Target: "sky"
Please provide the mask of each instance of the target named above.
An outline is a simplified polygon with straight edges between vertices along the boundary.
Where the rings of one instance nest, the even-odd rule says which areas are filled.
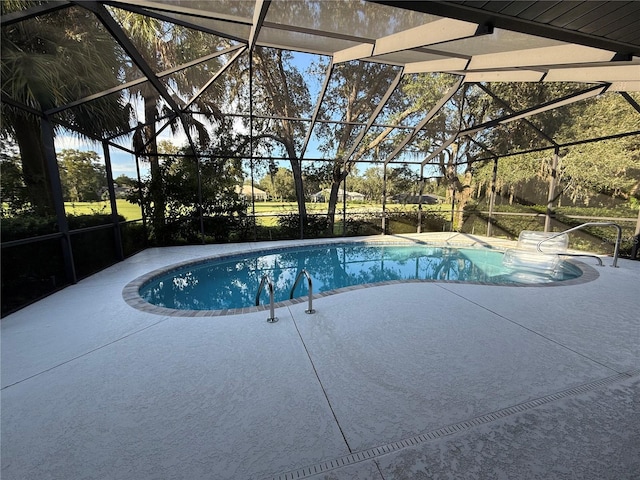
[[[65,149],[72,149],[82,151],[95,151],[104,162],[104,153],[101,143],[79,138],[68,134],[63,133],[56,136],[55,141],[56,150],[58,154]],[[136,178],[137,176],[135,160],[134,156],[117,148],[111,147],[110,154],[114,179],[121,175],[125,175],[132,178]],[[141,163],[141,175],[148,173],[148,167]]]
[[[319,60],[320,56],[303,53],[292,52],[291,64],[304,75],[313,105],[318,100],[324,79],[324,75],[316,75],[308,74],[309,65]],[[83,151],[95,151],[100,158],[105,159],[101,143],[79,138],[67,132],[61,131],[56,137],[55,142],[57,151],[60,152],[64,149],[73,149]],[[132,178],[137,178],[135,156],[111,146],[110,153],[114,179],[123,174]],[[305,153],[305,158],[321,158],[325,156],[319,150],[319,139],[313,134]],[[173,144],[180,146],[187,144],[186,136],[183,132],[173,136],[169,128],[160,134],[160,139],[171,140]],[[138,118],[144,118],[142,102],[136,102],[135,108]],[[148,176],[149,170],[147,163],[140,162],[141,176]],[[290,168],[289,162],[285,160],[275,161],[281,167]],[[365,165],[358,169],[363,171],[370,166]],[[276,151],[276,156],[282,153]],[[130,142],[126,138],[124,142]],[[125,146],[130,148],[130,144]],[[255,175],[260,176],[259,172]],[[249,177],[249,171],[246,176]]]
[[[95,151],[100,158],[104,160],[103,148],[101,143],[83,139],[62,130],[55,138],[56,149],[58,153],[65,149],[73,149],[83,151]],[[135,160],[134,156],[117,148],[111,147],[110,153],[114,179],[123,174],[133,179],[137,177]],[[292,62],[301,72],[305,72],[312,61],[317,60],[318,56],[301,53],[293,52]],[[187,143],[186,135],[179,133],[174,137],[168,128],[159,135],[159,139],[170,140],[176,145],[181,146]],[[307,76],[308,84],[312,101],[316,100],[322,85],[312,76]],[[315,145],[310,144],[307,150],[306,157],[320,157]],[[134,107],[138,118],[144,118],[143,107],[138,101]],[[142,161],[140,167],[142,176],[148,175],[148,166]],[[288,161],[280,162],[283,167],[288,167]]]

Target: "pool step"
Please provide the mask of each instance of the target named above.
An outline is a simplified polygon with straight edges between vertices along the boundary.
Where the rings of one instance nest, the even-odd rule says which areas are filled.
[[[555,232],[525,231],[520,232],[516,249],[508,249],[503,258],[503,265],[518,270],[539,273],[547,275],[552,275],[557,272],[560,261],[559,254],[566,252],[568,244],[568,236],[564,234],[559,235]],[[538,246],[543,240],[544,242],[538,251]]]
[[[508,249],[505,253],[502,262],[504,266],[518,270],[540,273],[547,275],[552,275],[556,272],[560,262],[559,256],[554,254],[542,254],[536,251],[516,249]]]
[[[540,253],[537,248],[539,243],[543,241],[545,242],[540,246],[543,253],[562,253],[566,252],[568,245],[568,235],[554,232],[527,231],[525,230],[520,233],[516,249],[526,250]]]

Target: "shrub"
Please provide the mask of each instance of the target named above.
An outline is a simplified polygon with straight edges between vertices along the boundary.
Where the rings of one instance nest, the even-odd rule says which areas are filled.
[[[2,240],[4,242],[40,236],[59,232],[57,218],[52,216],[39,216],[32,214],[3,218],[1,226]],[[86,214],[84,215],[67,215],[67,219],[69,230],[75,230],[90,227],[104,225],[108,225],[112,223],[112,217],[108,214]],[[118,222],[125,222],[124,217],[118,215]]]
[[[329,236],[328,232],[329,222],[326,215],[307,215],[307,221],[304,227],[304,238],[317,238]],[[299,215],[295,213],[288,214],[278,217],[278,227],[279,233],[284,238],[300,238],[300,219]]]

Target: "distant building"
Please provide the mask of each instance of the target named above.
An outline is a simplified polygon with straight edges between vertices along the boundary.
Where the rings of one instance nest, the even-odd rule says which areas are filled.
[[[126,199],[128,194],[133,190],[133,187],[127,186],[121,186],[115,183],[114,184],[114,191],[116,199]],[[100,197],[104,200],[109,200],[109,193],[107,188],[103,187],[99,192]]]
[[[324,203],[329,201],[330,191],[329,189],[325,189],[312,195],[311,196],[311,201],[314,202]],[[347,200],[352,201],[365,201],[365,195],[358,192],[351,192],[347,191],[346,196]],[[344,190],[340,189],[338,191],[338,200],[341,201],[344,195]]]
[[[240,196],[242,198],[248,201],[251,201],[252,191],[251,185],[246,184],[241,186],[236,186],[235,190]],[[268,200],[268,194],[264,191],[254,186],[253,189],[253,201],[257,201],[259,202]]]
[[[429,204],[439,204],[444,202],[446,198],[433,194],[422,194],[422,202],[419,195],[401,194],[397,194],[392,197],[392,201],[396,203],[409,204],[417,204],[421,203],[426,205]]]

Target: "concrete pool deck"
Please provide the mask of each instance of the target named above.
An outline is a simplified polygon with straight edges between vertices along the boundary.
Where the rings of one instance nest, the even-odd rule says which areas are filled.
[[[2,319],[2,479],[342,479],[562,479],[638,479],[640,464],[640,262],[620,259],[618,268],[594,266],[599,275],[587,283],[540,288],[477,285],[457,283],[406,283],[365,288],[314,299],[315,315],[305,315],[306,302],[277,308],[278,323],[266,323],[267,311],[215,317],[168,317],[132,308],[122,297],[123,288],[135,278],[163,266],[207,256],[286,245],[294,242],[151,248]],[[422,234],[402,237],[424,241],[511,246],[511,242],[457,234]]]

